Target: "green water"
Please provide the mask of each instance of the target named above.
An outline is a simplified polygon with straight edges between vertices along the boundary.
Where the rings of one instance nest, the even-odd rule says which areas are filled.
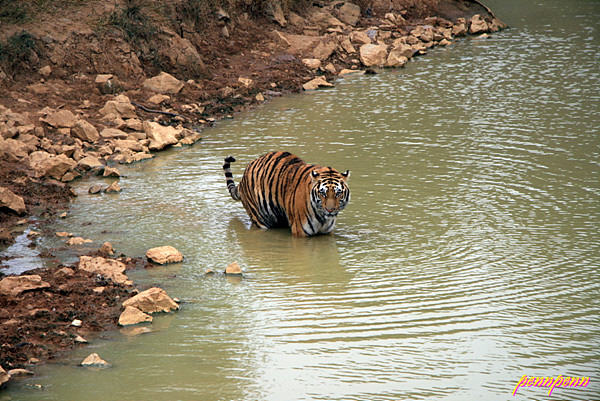
[[[142,255],[150,246],[173,245],[185,255],[185,262],[129,274],[135,282],[159,285],[183,301],[180,312],[156,317],[148,334],[135,336],[124,330],[109,333],[64,358],[36,369],[38,375],[0,393],[0,400],[471,400],[548,399],[547,389],[522,388],[513,399],[512,392],[521,376],[590,376],[587,388],[554,389],[552,400],[600,400],[600,243],[598,239],[600,208],[600,2],[547,0],[534,2],[492,1],[487,3],[511,28],[488,39],[467,39],[413,61],[403,70],[339,80],[333,89],[276,99],[261,108],[203,131],[204,141],[192,147],[160,153],[153,160],[122,168],[122,194],[91,196],[84,192],[100,178],[75,184],[80,194],[67,219],[56,222],[55,229],[93,239],[95,248],[107,240],[128,256]],[[341,214],[334,236],[294,239],[287,230],[252,229],[242,206],[228,197],[221,166],[224,157],[232,153],[239,161],[232,167],[237,181],[248,161],[271,150],[288,150],[311,162],[350,170],[351,203]],[[76,365],[93,351],[114,365],[110,369],[91,371]],[[222,270],[235,260],[244,268],[244,279],[203,275],[206,269]],[[42,384],[43,390],[31,389],[30,384]]]

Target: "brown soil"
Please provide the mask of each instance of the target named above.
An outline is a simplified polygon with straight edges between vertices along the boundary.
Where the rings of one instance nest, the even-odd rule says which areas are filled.
[[[107,23],[108,16],[124,8],[124,2],[93,1],[57,1],[45,11],[34,7],[41,2],[20,0],[13,3],[32,6],[29,21],[18,23],[1,20],[6,2],[0,1],[0,43],[5,43],[11,35],[28,31],[35,39],[34,52],[8,60],[0,58],[0,105],[30,117],[30,123],[42,128],[35,135],[56,145],[73,145],[73,138],[39,121],[38,112],[46,107],[69,110],[98,127],[106,126],[98,112],[115,94],[102,94],[94,82],[95,75],[110,73],[117,77],[121,91],[135,103],[185,116],[181,118],[137,110],[140,119],[158,121],[166,125],[184,124],[188,128],[197,130],[222,118],[262,104],[255,96],[262,93],[265,98],[302,90],[302,84],[320,74],[333,80],[334,74],[323,70],[311,70],[303,64],[301,55],[293,54],[276,38],[274,30],[301,35],[303,27],[290,25],[283,29],[266,16],[263,9],[248,7],[228,10],[229,16],[222,19],[212,12],[202,21],[192,21],[175,6],[185,2],[137,2],[144,13],[145,25],[158,28],[149,41],[141,35],[130,39],[125,31]],[[129,296],[129,289],[121,286],[75,268],[72,276],[57,274],[58,268],[33,270],[52,285],[49,289],[25,293],[17,298],[0,294],[0,366],[6,368],[25,367],[32,357],[42,361],[56,356],[59,351],[76,345],[75,336],[115,327],[121,308],[119,300]],[[48,177],[36,178],[27,167],[24,159],[0,158],[0,187],[7,188],[24,199],[29,216],[20,216],[0,207],[0,248],[12,242],[13,233],[23,230],[15,227],[16,222],[24,218],[39,216],[52,216],[68,207],[68,202],[74,195],[68,184]],[[356,1],[362,8],[362,16],[357,26],[365,28],[385,24],[384,14],[390,10],[403,15],[407,23],[395,31],[399,36],[408,34],[414,26],[425,24],[424,17],[440,16],[451,21],[476,14],[490,15],[476,0],[380,0],[376,1]],[[159,105],[149,105],[147,101],[154,93],[143,87],[142,81],[165,70],[183,81],[190,80],[179,93]],[[201,57],[193,64],[182,62],[167,39],[176,34],[190,42]],[[337,70],[361,67],[356,55],[335,52],[324,64],[330,61]],[[305,7],[309,2],[299,2],[296,11],[305,18],[314,7]],[[248,88],[237,81],[239,77],[251,78],[254,82]],[[75,317],[87,322],[82,328],[70,326]],[[97,151],[105,143],[101,141],[83,150]],[[51,73],[44,77],[39,69],[50,65]],[[92,288],[105,285],[105,291],[98,295]],[[331,1],[321,1],[322,5],[329,5]]]

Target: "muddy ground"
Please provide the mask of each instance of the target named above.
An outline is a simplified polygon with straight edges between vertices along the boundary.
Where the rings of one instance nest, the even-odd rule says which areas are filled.
[[[259,106],[273,97],[303,90],[303,84],[320,75],[331,83],[342,70],[363,70],[371,67],[359,53],[361,36],[354,32],[370,34],[374,44],[412,47],[409,58],[423,55],[431,46],[450,45],[455,38],[470,33],[471,19],[476,13],[486,18],[488,33],[503,28],[490,11],[476,1],[458,0],[395,0],[355,1],[361,10],[355,22],[341,22],[343,1],[275,1],[282,9],[264,7],[267,2],[205,2],[209,8],[194,10],[184,7],[195,2],[105,1],[57,1],[41,6],[39,1],[18,0],[13,2],[0,1],[0,186],[24,200],[26,211],[21,213],[0,204],[0,252],[25,228],[35,229],[37,217],[55,218],[64,211],[75,195],[68,183],[80,175],[102,173],[107,166],[152,156],[152,140],[139,129],[144,121],[158,122],[163,126],[178,126],[190,135],[226,116],[233,117],[242,110]],[[0,293],[0,366],[6,369],[29,367],[55,357],[64,350],[82,344],[75,339],[93,332],[115,328],[122,309],[120,301],[131,296],[132,288],[71,266],[72,274],[60,266],[27,272],[40,275],[51,287],[14,296]],[[101,130],[114,127],[137,139],[134,150],[120,148],[113,138],[104,137],[91,141],[76,137],[68,125],[50,124],[44,118],[65,109]],[[164,94],[162,102],[149,102],[156,91],[144,86],[145,80],[164,71],[174,76],[184,85],[178,92]],[[31,153],[39,151],[55,156],[66,154],[71,165],[59,175],[33,169]],[[135,104],[135,117],[120,115],[105,116],[98,112],[119,93]],[[97,157],[102,166],[90,168],[80,162],[87,156]],[[110,86],[95,82],[98,74],[112,74]],[[130,268],[145,266],[145,258],[127,261]],[[71,326],[72,320],[83,316],[88,323],[85,327]],[[303,62],[304,58],[318,59],[319,68]],[[188,145],[199,139],[199,135],[181,144]],[[105,288],[103,292],[93,291],[100,286]],[[312,42],[311,46],[303,47],[303,42]],[[3,274],[0,256],[0,280]],[[39,250],[51,255],[53,250]]]

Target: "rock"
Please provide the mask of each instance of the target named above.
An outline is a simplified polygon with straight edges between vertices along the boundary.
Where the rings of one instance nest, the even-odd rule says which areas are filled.
[[[121,175],[118,169],[110,167],[105,167],[103,174],[104,177],[120,177]]]
[[[16,377],[21,377],[32,376],[36,374],[32,371],[25,369],[12,369],[7,372],[8,374],[11,378]]]
[[[140,131],[143,129],[142,126],[142,122],[140,119],[136,118],[130,118],[125,121],[126,125],[128,129],[136,131]]]
[[[115,249],[113,247],[109,242],[106,242],[100,247],[99,252],[100,252],[107,255],[112,255],[115,253]]]
[[[405,57],[408,59],[412,58],[414,51],[411,45],[404,43],[400,42],[400,39],[399,39],[395,41],[394,42],[392,46],[392,52],[396,52],[394,53],[399,57]]]
[[[71,135],[84,141],[91,142],[95,142],[101,138],[96,128],[90,123],[84,120],[78,120],[75,124],[71,129]]]
[[[303,89],[306,90],[314,90],[319,88],[320,87],[331,87],[334,85],[324,80],[326,79],[322,77],[318,77],[304,84],[303,85]]]
[[[3,139],[0,135],[0,155],[9,159],[16,160],[26,157],[31,152],[35,151],[36,147],[23,142],[22,140],[8,139]]]
[[[125,283],[129,278],[123,273],[126,268],[125,264],[117,260],[100,257],[80,256],[79,269],[80,269],[107,277],[117,283]]]
[[[402,67],[408,62],[408,58],[405,58],[407,57],[401,55],[401,52],[396,50],[392,50],[388,55],[385,66],[388,67]]]
[[[56,232],[55,234],[56,236],[61,238],[68,237],[72,237],[73,235],[72,233],[66,232]]]
[[[60,110],[60,111],[50,114],[40,119],[43,122],[55,128],[71,128],[76,124],[78,120],[76,116],[69,110]]]
[[[161,150],[168,146],[176,144],[178,141],[177,136],[178,132],[175,128],[170,126],[166,127],[159,124],[155,122],[145,121],[143,123],[143,129],[146,134],[150,140],[149,149],[152,150]]]
[[[168,312],[179,309],[179,305],[172,300],[166,293],[165,290],[155,287],[153,287],[136,295],[122,303],[123,307],[132,306],[146,313],[164,312]]]
[[[471,34],[476,34],[481,33],[488,32],[489,28],[486,22],[481,15],[477,14],[476,14],[470,19],[470,23],[468,32]]]
[[[332,74],[336,74],[337,71],[333,63],[328,63],[324,68],[324,70]]]
[[[28,161],[29,168],[33,170],[35,177],[39,178],[42,177],[51,177],[60,180],[67,171],[75,167],[77,164],[74,160],[69,158],[63,154],[57,155],[53,155],[43,151],[35,151],[28,156],[29,162]]]
[[[103,191],[106,193],[118,193],[122,190],[118,182],[119,181],[114,181]]]
[[[20,215],[26,213],[27,211],[23,198],[15,194],[7,188],[0,187],[0,209],[6,208]]]
[[[467,33],[467,27],[465,23],[456,23],[452,28],[452,33],[451,31],[452,36],[465,36]]]
[[[97,157],[89,155],[81,159],[77,164],[77,166],[87,171],[96,168],[103,168],[104,166],[100,160]]]
[[[360,47],[360,59],[363,64],[368,67],[375,66],[382,66],[386,64],[388,54],[387,51],[387,46],[385,45],[365,44]]]
[[[316,45],[311,52],[313,58],[321,60],[325,60],[329,58],[335,51],[338,45],[335,41],[330,38],[326,37],[325,39],[319,41]]]
[[[243,273],[242,272],[241,268],[237,262],[233,262],[226,267],[225,274],[234,274],[238,275]]]
[[[352,43],[363,44],[371,44],[373,43],[371,39],[365,32],[359,31],[355,31],[350,35],[350,39]]]
[[[81,237],[75,237],[71,238],[65,242],[68,245],[82,245],[86,243],[90,243],[93,242],[93,241],[89,239],[85,239]]]
[[[171,246],[162,246],[149,249],[146,253],[146,257],[153,263],[161,264],[181,262],[183,259],[183,255],[175,248]]]
[[[97,194],[101,192],[102,190],[102,186],[100,185],[93,185],[93,186],[89,188],[88,193],[91,194]]]
[[[0,365],[0,386],[9,381],[10,377],[10,376]]]
[[[276,30],[275,29],[274,34],[275,38],[278,43],[282,46],[287,47],[291,46],[291,44],[289,41],[285,36],[285,35]]]
[[[88,343],[88,341],[80,335],[77,335],[74,341],[78,343]]]
[[[349,2],[345,2],[338,10],[338,18],[343,22],[350,25],[354,26],[358,22],[361,12],[361,10],[359,6]]]
[[[265,6],[265,10],[266,14],[269,18],[271,20],[277,23],[282,27],[284,27],[288,24],[284,16],[283,11],[281,5],[279,1],[272,0],[267,2]]]
[[[45,78],[46,78],[51,74],[52,70],[50,66],[48,65],[46,65],[38,70],[39,73]]]
[[[15,297],[24,292],[42,289],[50,287],[50,284],[42,280],[40,275],[22,275],[20,276],[14,276],[6,277],[0,281],[0,293],[11,295]]]
[[[303,27],[306,25],[306,21],[301,16],[294,12],[290,12],[288,16],[289,23],[295,26],[299,27]]]
[[[105,139],[126,139],[130,136],[127,133],[119,129],[113,128],[105,128],[100,132],[100,136]]]
[[[175,94],[179,92],[183,87],[184,83],[180,81],[176,78],[169,74],[165,72],[161,72],[160,74],[154,77],[147,79],[143,82],[143,86],[148,89],[158,93],[165,94]]]
[[[114,94],[122,91],[123,89],[119,81],[115,78],[113,74],[98,74],[95,79],[95,83],[101,94],[105,95],[108,94]]]
[[[135,111],[135,108],[128,97],[124,95],[117,95],[114,100],[107,101],[104,107],[99,110],[100,114],[105,117],[111,114],[115,116],[123,119],[130,118],[137,118],[137,115]]]
[[[111,366],[109,363],[102,359],[100,357],[97,353],[92,353],[86,358],[81,363],[82,366],[91,367],[99,367],[106,368]]]
[[[191,145],[196,142],[202,139],[202,134],[198,132],[192,132],[192,133],[179,141],[180,144],[185,145]]]
[[[254,83],[255,82],[251,79],[243,77],[239,77],[238,79],[238,83],[239,82],[246,87],[249,87],[253,85]]]
[[[453,43],[448,40],[444,38],[445,39],[443,39],[438,43],[442,46],[447,46],[452,44]]]
[[[148,99],[147,102],[155,105],[159,105],[163,102],[171,100],[169,99],[171,98],[167,95],[159,94],[155,94]]]
[[[122,164],[127,164],[137,162],[143,160],[149,159],[155,156],[148,153],[142,152],[125,151],[127,152],[122,152],[114,155],[112,159],[116,162]]]
[[[137,308],[132,306],[127,306],[120,316],[118,322],[122,326],[133,325],[145,322],[150,322],[153,320],[152,316],[148,315]]]
[[[304,58],[306,59],[302,59],[302,63],[306,66],[311,69],[318,69],[320,66],[321,68],[321,60],[317,59]]]
[[[348,37],[345,37],[341,40],[340,45],[340,46],[346,53],[351,54],[356,53],[356,50]]]
[[[72,276],[75,274],[74,270],[72,269],[67,267],[63,267],[56,272],[57,275]]]
[[[72,326],[77,327],[81,327],[82,323],[82,321],[78,319],[74,319],[71,324]]]
[[[255,97],[255,100],[259,102],[264,102],[265,100],[264,95],[263,97],[262,93],[258,93]]]

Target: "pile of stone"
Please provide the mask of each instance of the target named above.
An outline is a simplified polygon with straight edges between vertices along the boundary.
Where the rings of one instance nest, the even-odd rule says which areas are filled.
[[[387,13],[383,19],[370,21],[376,25],[365,27],[356,27],[359,22],[361,13],[360,7],[348,2],[334,2],[330,5],[322,8],[315,7],[305,18],[291,12],[283,25],[278,19],[272,19],[283,26],[293,26],[297,32],[301,30],[303,34],[294,34],[275,32],[275,39],[290,53],[301,58],[304,65],[313,70],[336,75],[345,75],[341,72],[349,66],[354,70],[369,67],[403,67],[413,56],[424,54],[433,46],[449,46],[456,37],[494,32],[504,29],[506,25],[491,14],[484,17],[478,14],[469,19],[459,18],[454,22],[438,17],[426,18],[421,25],[410,25],[403,17],[404,11]],[[314,89],[327,85],[322,82],[312,82],[304,89]]]
[[[89,122],[89,117],[81,110],[57,110],[46,107],[38,113],[16,113],[0,104],[0,157],[23,162],[30,170],[35,178],[51,178],[65,182],[69,182],[87,172],[108,176],[114,175],[114,171],[106,166],[112,163],[130,163],[154,157],[151,152],[165,149],[172,146],[190,145],[201,139],[201,134],[185,128],[181,124],[175,127],[162,125],[155,121],[144,121],[139,118],[137,109],[128,97],[122,94],[106,102],[97,116],[100,123],[95,125]],[[143,85],[156,92],[164,101],[165,93],[175,93],[180,90],[184,84],[167,73],[163,73],[147,80]],[[111,84],[113,75],[105,74],[96,78],[96,83],[101,87],[101,91],[107,91],[107,87],[114,88],[118,84]],[[22,209],[17,207],[18,213],[22,213]]]

